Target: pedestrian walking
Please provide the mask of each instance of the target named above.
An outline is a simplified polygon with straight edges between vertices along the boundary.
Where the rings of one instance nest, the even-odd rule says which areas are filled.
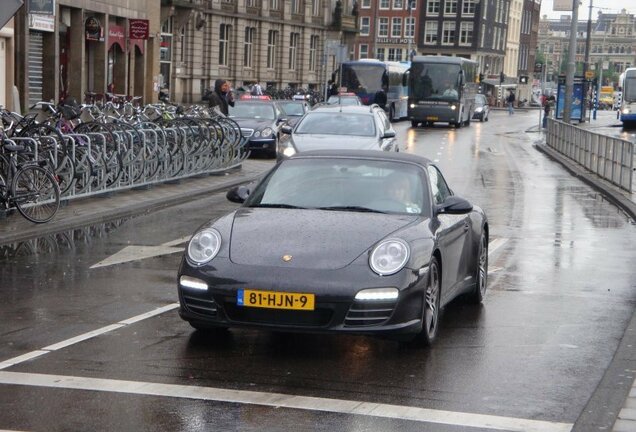
[[[215,81],[214,90],[209,94],[208,99],[209,107],[212,108],[218,107],[221,113],[227,116],[229,112],[228,106],[234,106],[234,100],[230,90],[230,85],[228,81],[223,79],[218,79]]]
[[[547,120],[550,115],[551,111],[551,106],[550,101],[546,99],[544,105],[544,113],[543,117],[542,126],[543,128],[547,128]]]
[[[515,95],[513,91],[511,90],[510,89],[508,97],[506,99],[508,107],[508,111],[509,115],[515,114],[514,113],[514,109]]]
[[[263,91],[261,85],[257,82],[252,85],[251,91],[251,95],[256,96],[261,96],[263,95]]]

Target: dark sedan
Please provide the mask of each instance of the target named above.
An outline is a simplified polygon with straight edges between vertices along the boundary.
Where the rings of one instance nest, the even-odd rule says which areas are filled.
[[[384,110],[377,105],[365,106],[328,106],[324,105],[316,107],[301,118],[294,128],[285,125],[281,130],[282,135],[277,152],[277,158],[281,159],[303,151],[331,149],[379,150],[388,151],[399,151],[396,133]]]
[[[302,153],[279,163],[252,189],[241,185],[226,194],[231,201],[243,203],[242,207],[199,228],[188,243],[178,274],[179,313],[183,319],[201,331],[232,327],[245,327],[284,331],[350,333],[384,336],[430,345],[437,336],[441,308],[462,293],[472,302],[482,302],[486,289],[488,258],[488,223],[483,211],[453,194],[436,166],[426,159],[412,155],[372,151],[317,151]]]
[[[268,99],[260,100],[242,100],[236,101],[234,106],[229,106],[229,117],[235,120],[238,124],[243,135],[248,138],[247,148],[251,151],[263,152],[271,156],[275,156],[281,126],[286,120],[282,111],[275,102]]]
[[[489,117],[489,107],[487,99],[485,95],[479,94],[475,96],[475,103],[474,107],[475,107],[472,119],[479,119],[481,122],[488,121]]]
[[[286,119],[286,124],[290,126],[294,126],[300,119],[304,114],[310,110],[309,104],[304,100],[277,100],[275,102],[283,113]]]

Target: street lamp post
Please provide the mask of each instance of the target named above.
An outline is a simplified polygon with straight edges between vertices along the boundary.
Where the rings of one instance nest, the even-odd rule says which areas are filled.
[[[584,65],[585,87],[582,97],[582,109],[581,122],[584,122],[586,117],[587,99],[588,88],[587,83],[588,79],[587,75],[589,67],[590,48],[591,42],[592,16],[593,0],[590,0],[588,20],[587,24],[585,52]]]
[[[571,119],[571,109],[574,86],[574,82],[576,51],[576,39],[578,23],[578,0],[573,0],[572,15],[572,20],[570,33],[569,54],[568,64],[566,78],[565,101],[563,117],[565,123],[570,123]]]

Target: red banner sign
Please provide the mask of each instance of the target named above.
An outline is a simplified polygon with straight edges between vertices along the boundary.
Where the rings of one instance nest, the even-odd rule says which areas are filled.
[[[149,20],[143,19],[129,19],[129,39],[141,39],[146,40],[149,36]]]

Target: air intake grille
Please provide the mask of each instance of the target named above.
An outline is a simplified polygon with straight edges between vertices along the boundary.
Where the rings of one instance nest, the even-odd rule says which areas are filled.
[[[382,324],[390,318],[393,312],[395,306],[395,302],[366,302],[354,301],[349,310],[345,318],[345,326],[350,327],[354,327],[378,325]]]
[[[204,298],[191,295],[187,294],[182,294],[183,301],[186,308],[193,312],[201,315],[210,316],[216,316],[217,312],[217,306],[214,300],[210,298]]]

